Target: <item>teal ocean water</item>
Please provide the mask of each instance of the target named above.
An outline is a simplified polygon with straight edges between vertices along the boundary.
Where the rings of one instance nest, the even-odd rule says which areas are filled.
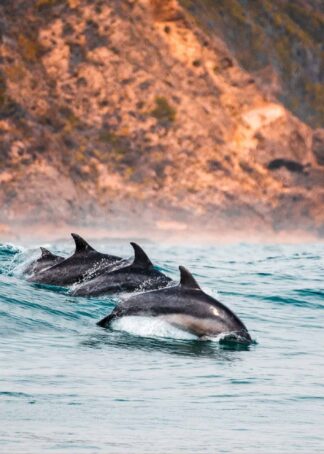
[[[170,326],[151,319],[125,319],[116,324],[113,332],[96,327],[96,321],[110,312],[116,303],[116,299],[106,297],[91,299],[71,297],[66,290],[42,287],[26,282],[22,275],[23,267],[38,254],[38,248],[7,244],[0,246],[0,453],[139,453],[143,454],[214,453],[324,453],[324,244],[274,245],[241,244],[198,246],[170,246],[138,241],[161,269],[177,281],[179,264],[190,269],[206,292],[215,296],[233,310],[247,326],[255,342],[249,347],[225,346],[216,341],[203,341]],[[125,256],[132,255],[127,241],[94,241],[96,249]],[[72,241],[46,245],[58,253],[68,254],[72,249]]]

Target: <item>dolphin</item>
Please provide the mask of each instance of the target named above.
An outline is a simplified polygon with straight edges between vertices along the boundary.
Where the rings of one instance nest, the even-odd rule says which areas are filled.
[[[72,291],[72,295],[77,296],[95,296],[116,293],[125,291],[146,290],[150,290],[164,287],[170,283],[171,279],[159,271],[155,269],[151,261],[143,250],[138,244],[132,242],[130,243],[134,250],[134,258],[132,262],[121,265],[112,270],[108,269],[93,279],[84,282],[79,285]]]
[[[162,289],[134,295],[128,298],[115,307],[111,313],[96,324],[102,327],[107,327],[116,319],[127,316],[144,316],[157,317],[183,330],[201,337],[206,336],[217,336],[223,334],[227,336],[230,341],[245,343],[250,343],[252,339],[246,327],[240,319],[227,307],[215,299],[203,292],[190,272],[182,266],[180,266],[180,284]]]
[[[37,283],[58,286],[68,286],[81,281],[87,274],[92,272],[95,275],[100,272],[100,269],[119,262],[123,262],[122,258],[115,256],[101,253],[92,248],[83,238],[73,232],[71,235],[73,237],[75,244],[75,251],[72,256],[67,258],[63,261],[47,269],[35,274],[29,278],[30,281]]]
[[[41,256],[35,260],[32,261],[24,270],[24,274],[30,275],[32,274],[39,273],[50,267],[51,267],[65,260],[65,258],[61,256],[53,254],[52,252],[47,249],[43,247],[40,247],[41,251]]]

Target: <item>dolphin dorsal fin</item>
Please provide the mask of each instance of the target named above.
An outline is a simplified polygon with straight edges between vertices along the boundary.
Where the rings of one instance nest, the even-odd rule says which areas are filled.
[[[153,265],[147,255],[141,247],[137,244],[133,242],[130,243],[134,250],[134,257],[133,264],[142,268],[149,268],[153,267]]]
[[[71,233],[72,238],[73,237],[75,244],[75,254],[86,252],[94,251],[94,250],[82,237],[77,234],[73,233]]]
[[[57,256],[52,253],[52,252],[47,249],[43,247],[40,247],[41,253],[41,257],[39,258],[44,259],[54,258]]]
[[[196,281],[193,276],[185,267],[181,266],[179,266],[180,274],[180,286],[184,288],[191,289],[200,289],[200,287]]]

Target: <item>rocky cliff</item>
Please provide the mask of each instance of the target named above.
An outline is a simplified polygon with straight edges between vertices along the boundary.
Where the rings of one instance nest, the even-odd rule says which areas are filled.
[[[265,89],[271,92],[291,111],[313,127],[324,127],[324,57],[323,53],[324,31],[324,2],[320,0],[277,0],[273,1],[265,0],[180,0],[207,33],[221,35],[234,53],[241,65],[255,76]]]
[[[268,231],[300,228],[324,234],[324,196],[323,135],[292,115],[271,92],[261,86],[254,74],[242,68],[229,49],[221,32],[208,33],[197,22],[192,13],[175,1],[141,0],[62,0],[6,1],[0,4],[1,45],[0,94],[0,223],[44,222],[95,223],[106,219],[118,226],[131,225],[188,229],[203,225],[206,231]]]

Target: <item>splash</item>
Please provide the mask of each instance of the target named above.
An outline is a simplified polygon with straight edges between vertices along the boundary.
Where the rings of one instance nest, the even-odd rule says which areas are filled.
[[[112,323],[114,330],[123,331],[127,332],[134,335],[145,337],[172,338],[175,339],[191,340],[198,339],[196,336],[180,329],[179,329],[160,319],[148,317],[130,316],[126,317],[123,317],[117,320]]]

